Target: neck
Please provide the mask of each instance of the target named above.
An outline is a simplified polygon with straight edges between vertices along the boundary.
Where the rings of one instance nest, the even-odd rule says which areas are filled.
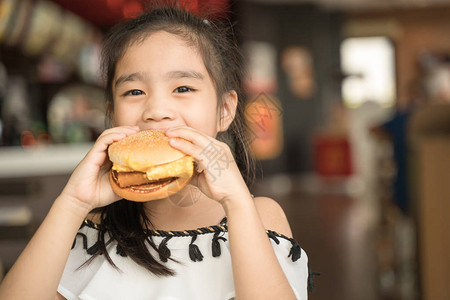
[[[155,229],[167,230],[194,229],[200,227],[212,225],[219,221],[224,215],[223,209],[219,203],[209,198],[205,195],[194,185],[189,184],[179,192],[165,199],[151,201],[144,203],[144,208]]]
[[[207,198],[195,185],[189,184],[178,192],[163,199],[150,201],[144,203],[144,207],[151,209],[152,211],[157,210],[163,207],[180,209],[187,210],[196,204],[200,199]]]

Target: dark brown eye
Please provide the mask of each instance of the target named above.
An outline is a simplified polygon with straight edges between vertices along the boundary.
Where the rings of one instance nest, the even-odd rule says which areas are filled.
[[[191,88],[186,86],[181,86],[179,87],[174,90],[174,92],[179,93],[184,93],[192,91],[193,91],[195,90]]]
[[[134,96],[143,95],[144,93],[144,92],[140,90],[135,89],[133,90],[127,91],[124,95],[124,96],[128,96],[129,95]]]

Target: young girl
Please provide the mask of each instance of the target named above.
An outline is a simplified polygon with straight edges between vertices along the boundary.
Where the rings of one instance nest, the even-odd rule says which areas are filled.
[[[103,70],[106,76],[106,96],[113,128],[104,131],[84,159],[77,167],[41,225],[1,284],[0,299],[221,299],[307,299],[307,256],[294,240],[284,213],[275,201],[266,197],[253,197],[247,186],[252,169],[245,138],[243,109],[245,105],[241,89],[242,65],[237,47],[221,27],[178,8],[168,7],[156,9],[115,27],[105,41],[103,56]],[[170,198],[140,203],[120,199],[113,192],[108,181],[108,172],[111,166],[106,152],[109,145],[139,131],[164,128],[168,137],[185,139],[171,139],[171,146],[195,158],[198,173],[192,183]]]

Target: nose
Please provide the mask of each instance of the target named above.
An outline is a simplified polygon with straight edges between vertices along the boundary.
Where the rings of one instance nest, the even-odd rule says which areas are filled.
[[[143,108],[142,118],[144,122],[157,122],[170,121],[175,119],[175,113],[173,105],[166,99],[161,97],[157,98],[153,97],[146,100],[144,110]]]

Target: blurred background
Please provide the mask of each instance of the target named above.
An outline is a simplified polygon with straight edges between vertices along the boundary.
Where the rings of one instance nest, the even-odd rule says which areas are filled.
[[[253,152],[259,162],[258,179],[251,189],[254,194],[269,196],[278,201],[286,212],[296,239],[308,254],[311,271],[320,275],[314,275],[314,291],[309,294],[310,299],[434,299],[450,299],[450,222],[447,215],[450,211],[450,49],[450,0],[196,0],[184,1],[194,12],[204,13],[213,12],[212,17],[229,17],[235,26],[239,42],[248,61],[248,76],[245,81],[250,101],[246,113]],[[9,269],[40,223],[76,165],[81,160],[105,126],[103,84],[98,71],[102,38],[109,28],[122,19],[136,15],[144,8],[140,0],[0,0],[0,278]]]

